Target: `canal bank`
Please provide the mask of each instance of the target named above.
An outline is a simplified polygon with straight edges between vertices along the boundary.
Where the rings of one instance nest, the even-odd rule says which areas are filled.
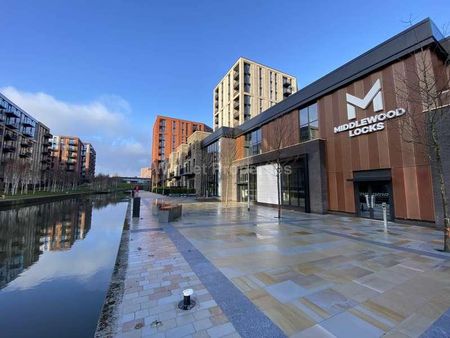
[[[38,196],[31,195],[21,196],[20,195],[13,199],[6,199],[0,200],[0,210],[2,210],[15,207],[31,205],[39,203],[43,203],[57,201],[63,199],[67,199],[79,197],[83,196],[96,195],[108,194],[119,193],[124,193],[131,190],[128,188],[126,189],[122,189],[111,191],[82,191],[72,192],[58,193],[46,195]]]
[[[130,198],[128,205],[123,226],[122,234],[112,275],[110,284],[105,298],[97,325],[95,337],[109,337],[116,331],[114,325],[117,321],[117,304],[123,297],[125,276],[128,264],[128,256],[130,233],[131,211],[132,201]]]
[[[128,202],[122,195],[91,195],[20,207],[0,211],[0,324],[2,337],[83,337],[93,336],[114,268],[115,260],[120,243]]]

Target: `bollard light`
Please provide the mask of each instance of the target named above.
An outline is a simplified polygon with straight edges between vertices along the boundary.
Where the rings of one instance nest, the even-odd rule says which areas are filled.
[[[184,310],[188,310],[192,309],[195,305],[196,304],[194,300],[191,299],[191,297],[193,293],[193,289],[187,289],[183,290],[183,300],[179,302],[178,307],[179,309]]]

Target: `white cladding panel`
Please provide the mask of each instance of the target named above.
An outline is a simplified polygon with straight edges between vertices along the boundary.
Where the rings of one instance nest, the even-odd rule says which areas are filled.
[[[276,169],[275,165],[271,164],[269,165],[257,166],[257,196],[256,198],[257,202],[272,204],[278,204],[277,197],[277,180]]]

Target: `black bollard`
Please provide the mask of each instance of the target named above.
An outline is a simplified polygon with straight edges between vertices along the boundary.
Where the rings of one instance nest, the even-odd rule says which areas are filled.
[[[140,216],[140,197],[134,197],[133,200],[133,212],[132,217],[135,218],[139,218]]]
[[[188,308],[191,304],[190,295],[184,295],[183,303],[184,307]]]

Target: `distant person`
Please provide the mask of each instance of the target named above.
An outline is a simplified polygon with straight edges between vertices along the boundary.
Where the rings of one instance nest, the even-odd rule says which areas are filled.
[[[134,189],[134,195],[133,193],[134,197],[138,197],[139,195],[139,187],[137,184]]]

